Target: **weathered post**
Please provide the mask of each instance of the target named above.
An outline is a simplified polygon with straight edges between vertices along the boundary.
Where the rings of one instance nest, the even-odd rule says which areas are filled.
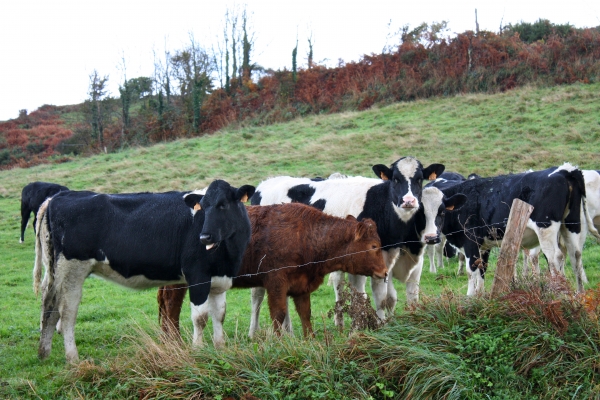
[[[515,268],[518,257],[523,236],[528,219],[532,212],[534,207],[529,204],[518,199],[514,199],[513,201],[501,247],[496,270],[491,291],[492,296],[496,296],[508,290],[511,282],[513,280]]]

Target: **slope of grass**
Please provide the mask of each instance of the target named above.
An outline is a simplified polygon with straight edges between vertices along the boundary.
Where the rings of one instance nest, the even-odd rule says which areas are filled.
[[[109,192],[187,190],[204,187],[215,178],[225,179],[234,185],[257,184],[266,177],[284,174],[298,176],[327,176],[333,171],[372,177],[371,165],[380,163],[389,164],[400,156],[414,155],[425,164],[441,162],[451,171],[489,175],[544,168],[568,161],[583,168],[600,169],[600,84],[566,86],[543,89],[523,89],[492,96],[472,95],[395,104],[362,112],[312,117],[269,126],[241,126],[203,137],[86,158],[73,157],[69,162],[0,172],[0,281],[4,289],[0,301],[0,397],[76,397],[76,389],[64,393],[64,351],[61,337],[56,335],[50,359],[40,362],[37,358],[40,301],[33,295],[31,273],[34,259],[33,232],[29,227],[24,245],[18,243],[20,221],[19,200],[21,188],[31,181],[39,180],[60,183],[72,188]],[[153,330],[156,318],[156,291],[133,292],[96,279],[87,279],[75,331],[81,358],[90,360],[89,365],[101,365],[117,356],[131,357],[134,353],[126,335],[137,335],[135,327],[139,324],[143,330]],[[245,338],[248,327],[249,291],[239,290],[228,293],[229,304],[225,328],[231,340],[245,352],[256,351],[255,344]],[[429,274],[427,258],[421,284],[423,296],[437,297],[444,290],[451,290],[457,295],[466,293],[466,278],[455,276],[455,260],[437,276]],[[330,333],[334,342],[345,343],[347,331],[338,335],[326,312],[333,307],[333,289],[324,285],[313,296],[313,316],[319,342]],[[600,281],[600,247],[589,239],[584,254],[584,265],[590,282],[587,287],[595,287]],[[100,389],[92,382],[84,383],[86,397],[110,397],[105,386]],[[398,313],[403,314],[404,286],[396,283],[399,293]],[[191,326],[188,307],[183,308],[182,323],[188,330]],[[271,325],[264,311],[261,322],[263,327]],[[491,285],[494,260],[486,284]],[[306,346],[294,340],[290,346]],[[116,397],[123,393],[114,387]]]

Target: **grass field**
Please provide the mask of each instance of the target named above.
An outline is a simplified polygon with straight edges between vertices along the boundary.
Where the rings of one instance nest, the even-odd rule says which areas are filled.
[[[19,244],[20,191],[27,183],[37,180],[59,183],[73,189],[115,193],[119,192],[189,190],[203,187],[216,178],[225,179],[234,185],[257,184],[267,177],[285,174],[295,176],[326,176],[336,171],[354,175],[372,176],[371,165],[380,163],[389,164],[404,155],[416,156],[425,165],[435,162],[445,163],[447,170],[467,174],[474,172],[484,176],[544,168],[568,161],[585,169],[600,169],[600,84],[565,86],[541,89],[527,88],[491,96],[473,95],[396,104],[361,112],[309,117],[278,125],[236,127],[208,136],[87,158],[74,157],[68,162],[0,172],[0,280],[3,290],[0,300],[0,398],[121,397],[119,388],[84,379],[79,383],[65,363],[62,337],[55,335],[51,356],[45,362],[37,359],[40,300],[33,295],[31,275],[34,257],[33,230],[27,229],[24,244]],[[75,329],[80,356],[91,365],[109,365],[114,358],[132,357],[137,350],[130,338],[139,336],[139,329],[155,334],[157,314],[156,290],[133,292],[97,279],[87,279]],[[257,345],[247,339],[250,291],[229,291],[225,328],[232,346],[246,353]],[[466,293],[466,277],[456,276],[456,259],[436,276],[429,273],[426,259],[421,286],[422,298],[437,297],[447,289],[459,296]],[[349,332],[337,333],[327,313],[333,306],[333,290],[324,284],[313,296],[313,324],[318,331],[316,341],[322,341],[330,333],[337,342],[344,342]],[[600,284],[600,246],[589,238],[583,256],[590,289]],[[397,283],[400,300],[396,313],[404,313],[404,287]],[[184,329],[192,329],[187,305],[181,314]],[[295,339],[281,346],[320,346]],[[495,261],[493,256],[486,285],[491,285]],[[264,309],[260,320],[263,327],[271,325]],[[295,314],[296,337],[300,336],[299,322]],[[386,397],[385,390],[380,389],[380,398]]]

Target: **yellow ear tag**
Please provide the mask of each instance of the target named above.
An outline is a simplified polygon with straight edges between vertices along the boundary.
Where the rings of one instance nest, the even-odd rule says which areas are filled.
[[[243,203],[247,202],[248,200],[248,196],[246,194],[239,200]]]
[[[201,205],[198,203],[196,203],[193,208],[193,210],[197,211],[202,209]]]
[[[437,176],[435,172],[433,173],[431,173],[428,179],[429,180],[434,180],[438,177]]]
[[[380,176],[382,180],[387,181],[388,179],[388,177],[382,172],[380,172]]]
[[[450,205],[452,206],[448,206],[447,205],[446,210],[450,211],[454,210],[454,205]]]

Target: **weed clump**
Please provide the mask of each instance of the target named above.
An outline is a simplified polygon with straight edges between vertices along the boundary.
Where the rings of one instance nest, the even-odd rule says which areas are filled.
[[[343,320],[344,314],[348,315],[351,319],[351,331],[370,329],[373,330],[380,328],[385,323],[377,315],[371,304],[369,296],[365,293],[360,293],[345,280],[338,291],[340,298],[336,303],[333,310],[328,311],[328,317],[331,318],[334,314],[337,320]]]

